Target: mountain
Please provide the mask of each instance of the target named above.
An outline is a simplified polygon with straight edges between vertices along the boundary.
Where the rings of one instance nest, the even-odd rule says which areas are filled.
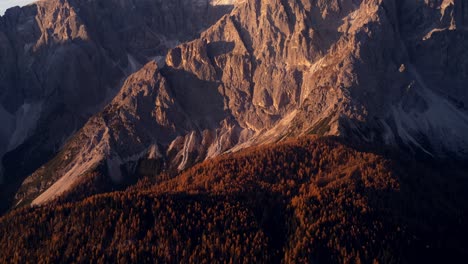
[[[466,225],[468,221],[466,164],[430,162],[409,162],[403,157],[375,154],[372,146],[354,145],[340,138],[320,138],[307,137],[243,150],[206,161],[168,180],[147,177],[125,191],[80,198],[80,193],[68,193],[65,199],[42,206],[20,209],[0,218],[0,261],[18,263],[30,261],[60,262],[185,263],[194,262],[319,263],[459,263],[467,257]]]
[[[0,167],[0,262],[201,263],[446,263],[462,263],[467,259],[468,117],[468,4],[463,0],[51,0],[9,10],[0,19]]]
[[[26,176],[32,173],[56,154],[70,136],[82,127],[90,116],[101,110],[115,96],[126,77],[140,68],[142,64],[154,59],[158,60],[172,47],[178,43],[197,37],[202,30],[212,24],[233,8],[228,2],[213,2],[209,0],[153,1],[116,1],[53,0],[37,2],[22,8],[17,7],[8,10],[0,20],[0,115],[2,123],[0,130],[0,157],[4,158],[0,169],[1,199],[5,201],[7,194],[16,189]]]
[[[0,4],[0,15],[2,15],[3,16],[6,10],[14,6],[23,6],[31,3],[35,1],[33,0],[5,0],[7,1],[2,1]]]
[[[153,60],[128,78],[117,95],[105,109],[92,117],[80,131],[70,138],[57,156],[32,174],[25,180],[16,195],[15,204],[42,204],[72,189],[86,173],[102,167],[115,183],[122,183],[132,177],[142,163],[151,164],[154,176],[164,171],[174,174],[206,159],[245,148],[310,134],[340,136],[349,140],[394,148],[439,159],[466,159],[468,146],[467,90],[467,44],[468,7],[461,1],[399,1],[395,0],[337,1],[269,1],[239,1],[229,15],[225,15],[196,39],[169,50],[164,60]]]

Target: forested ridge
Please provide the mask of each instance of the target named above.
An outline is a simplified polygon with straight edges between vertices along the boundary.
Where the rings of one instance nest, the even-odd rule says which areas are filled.
[[[0,263],[23,263],[27,262],[50,263],[76,262],[81,263],[254,263],[428,263],[444,262],[461,263],[468,258],[468,212],[467,197],[468,178],[466,164],[455,162],[418,161],[393,154],[389,155],[349,145],[336,138],[303,138],[273,145],[251,148],[237,153],[224,155],[197,165],[175,177],[164,176],[144,178],[126,190],[87,197],[76,192],[61,200],[45,206],[18,209],[0,218]],[[98,175],[88,175],[88,185],[80,189],[84,192],[101,181]]]

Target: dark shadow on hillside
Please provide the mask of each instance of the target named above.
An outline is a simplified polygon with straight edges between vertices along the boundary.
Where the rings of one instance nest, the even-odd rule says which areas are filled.
[[[231,115],[224,107],[226,99],[222,93],[222,84],[220,80],[201,80],[195,73],[169,67],[166,67],[161,70],[161,74],[167,79],[169,83],[176,100],[199,129],[211,129],[216,128],[223,119]],[[206,45],[207,54],[212,64],[215,57],[230,53],[234,48],[234,43],[230,42],[213,42]],[[176,67],[181,61],[181,51],[179,47],[172,51],[172,59]],[[211,72],[204,72],[201,68],[199,74],[203,74],[208,76]],[[210,71],[209,67],[215,65],[204,65]]]
[[[6,51],[6,55],[19,54],[10,61],[0,64],[0,70],[6,73],[0,77],[0,103],[10,113],[15,113],[25,102],[44,101],[42,113],[38,125],[23,143],[5,155],[2,161],[5,167],[6,182],[0,185],[0,214],[9,208],[13,197],[24,179],[56,155],[69,137],[83,126],[89,117],[102,109],[117,91],[130,66],[129,53],[142,64],[146,63],[149,56],[162,56],[178,41],[186,41],[194,38],[218,19],[232,10],[233,6],[207,6],[206,9],[195,11],[191,5],[177,6],[181,1],[162,1],[171,8],[163,10],[160,1],[84,1],[66,1],[76,13],[77,28],[86,30],[87,37],[68,38],[57,41],[52,38],[60,37],[51,28],[47,28],[49,40],[33,47],[28,44],[40,42],[42,26],[38,24],[36,4],[20,8],[9,9],[4,16],[0,17],[0,31],[5,34],[8,41],[0,44]],[[52,11],[45,7],[46,16],[53,16]],[[31,65],[20,63],[31,59],[35,62]],[[64,2],[51,0],[47,5],[51,5]],[[49,24],[48,27],[61,26]],[[73,29],[67,28],[67,34]],[[134,7],[126,8],[133,3]],[[19,65],[15,69],[12,65]]]

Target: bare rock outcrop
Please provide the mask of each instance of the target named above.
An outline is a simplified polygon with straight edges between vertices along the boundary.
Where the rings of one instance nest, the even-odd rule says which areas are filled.
[[[224,14],[232,9],[231,3],[219,3],[208,0],[155,1],[81,0],[51,0],[37,2],[21,8],[17,7],[7,10],[4,16],[0,17],[0,119],[2,123],[0,130],[0,158],[3,157],[3,166],[0,166],[0,187],[3,194],[7,193],[6,189],[21,182],[25,176],[31,173],[56,154],[71,135],[82,127],[89,117],[101,110],[117,93],[126,77],[140,68],[149,61],[156,60],[163,61],[166,51],[181,42],[196,38],[201,31],[214,23]]]
[[[30,177],[29,183],[41,178],[54,179],[36,191],[27,193],[33,187],[24,185],[16,199],[34,200],[35,204],[43,203],[65,192],[78,182],[83,172],[104,164],[110,176],[118,182],[127,173],[132,173],[140,160],[159,160],[162,165],[158,170],[179,171],[207,158],[248,147],[308,134],[337,135],[354,140],[366,141],[422,153],[438,158],[450,157],[465,158],[468,154],[468,113],[466,107],[467,60],[466,41],[468,34],[466,27],[467,8],[463,1],[325,0],[250,0],[238,4],[232,12],[201,34],[200,38],[180,45],[168,52],[165,62],[158,67],[156,62],[151,62],[128,79],[119,94],[105,110],[91,119],[86,126],[71,139],[60,155]]]

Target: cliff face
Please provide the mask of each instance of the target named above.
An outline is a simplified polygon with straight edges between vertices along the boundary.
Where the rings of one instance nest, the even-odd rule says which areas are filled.
[[[3,157],[3,166],[0,166],[0,183],[10,184],[31,173],[53,156],[60,149],[67,138],[82,127],[89,117],[101,110],[117,93],[125,78],[150,60],[158,60],[171,48],[181,42],[196,38],[202,30],[212,24],[233,8],[229,3],[215,3],[209,0],[151,1],[119,1],[113,0],[95,1],[73,0],[40,1],[26,7],[9,9],[0,20],[0,119],[2,123],[0,130],[0,157]]]
[[[402,148],[436,157],[466,157],[468,153],[468,122],[466,88],[468,69],[467,36],[467,6],[461,1],[336,0],[332,1],[288,0],[251,0],[240,2],[228,16],[224,16],[197,39],[169,50],[165,59],[151,62],[127,79],[120,92],[104,110],[90,119],[83,129],[71,138],[58,156],[27,179],[17,195],[17,201],[32,201],[37,204],[43,203],[72,188],[83,173],[103,164],[116,182],[122,181],[127,174],[132,174],[140,160],[149,160],[161,165],[154,172],[162,170],[179,171],[205,159],[251,146],[280,141],[285,138],[310,134],[343,136],[351,139]]]

